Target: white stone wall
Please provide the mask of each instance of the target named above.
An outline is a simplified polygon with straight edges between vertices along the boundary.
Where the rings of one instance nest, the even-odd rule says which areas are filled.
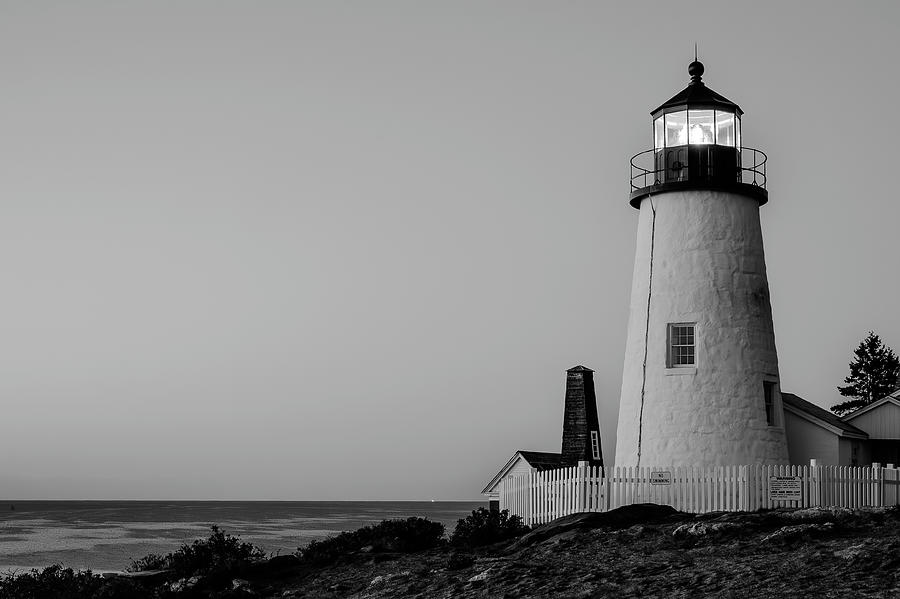
[[[692,465],[699,466],[758,463],[788,463],[780,396],[776,390],[776,420],[779,426],[767,425],[762,381],[778,381],[778,368],[757,200],[736,193],[708,191],[667,192],[643,199],[640,211],[617,436],[616,466]],[[666,368],[668,323],[696,322],[696,368]],[[652,295],[648,311],[648,295],[650,286],[651,238],[653,245]],[[644,373],[645,334],[647,338],[646,369]]]

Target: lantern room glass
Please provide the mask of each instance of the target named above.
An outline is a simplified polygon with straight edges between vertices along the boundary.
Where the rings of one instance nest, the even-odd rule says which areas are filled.
[[[659,151],[665,147],[665,140],[664,117],[659,117],[654,120],[654,148]]]
[[[666,147],[682,146],[687,144],[687,111],[680,111],[665,114],[665,127],[666,133],[665,137]]]
[[[726,110],[704,109],[690,109],[666,113],[653,120],[654,149],[658,151],[667,148],[689,145],[715,145],[740,149],[741,145],[740,118],[734,113]]]
[[[689,144],[696,145],[708,145],[715,143],[715,131],[714,110],[688,110],[688,119]]]
[[[729,112],[717,110],[715,112],[716,136],[716,144],[722,146],[735,147],[735,115]]]

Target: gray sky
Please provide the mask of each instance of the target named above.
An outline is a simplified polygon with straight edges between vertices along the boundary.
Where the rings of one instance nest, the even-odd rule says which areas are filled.
[[[825,407],[834,403],[852,350],[871,328],[900,351],[897,274],[898,62],[898,3],[754,3],[448,2],[3,2],[0,6],[0,270],[4,280],[0,314],[0,498],[476,499],[482,486],[517,448],[559,451],[566,368],[580,363],[595,369],[605,458],[613,457],[637,214],[627,203],[629,156],[651,146],[649,111],[684,87],[695,40],[706,68],[705,82],[744,108],[744,143],[768,152],[770,201],[762,215],[783,388]]]

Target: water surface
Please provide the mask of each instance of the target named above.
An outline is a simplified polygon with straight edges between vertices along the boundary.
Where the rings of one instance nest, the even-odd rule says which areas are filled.
[[[134,560],[151,553],[167,553],[192,540],[208,536],[212,525],[216,524],[227,533],[239,536],[271,553],[289,554],[310,541],[387,519],[418,516],[444,523],[450,533],[458,520],[484,504],[479,502],[288,502],[130,501],[14,501],[0,504],[0,573],[47,566],[53,564],[98,571],[122,570]]]

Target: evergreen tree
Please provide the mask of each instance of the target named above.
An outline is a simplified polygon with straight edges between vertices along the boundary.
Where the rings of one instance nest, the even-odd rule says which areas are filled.
[[[871,330],[854,352],[855,358],[849,365],[850,373],[844,380],[846,386],[837,386],[842,396],[854,398],[833,406],[831,410],[838,415],[842,415],[867,405],[893,392],[900,383],[900,360],[890,347],[883,345],[878,335]]]

